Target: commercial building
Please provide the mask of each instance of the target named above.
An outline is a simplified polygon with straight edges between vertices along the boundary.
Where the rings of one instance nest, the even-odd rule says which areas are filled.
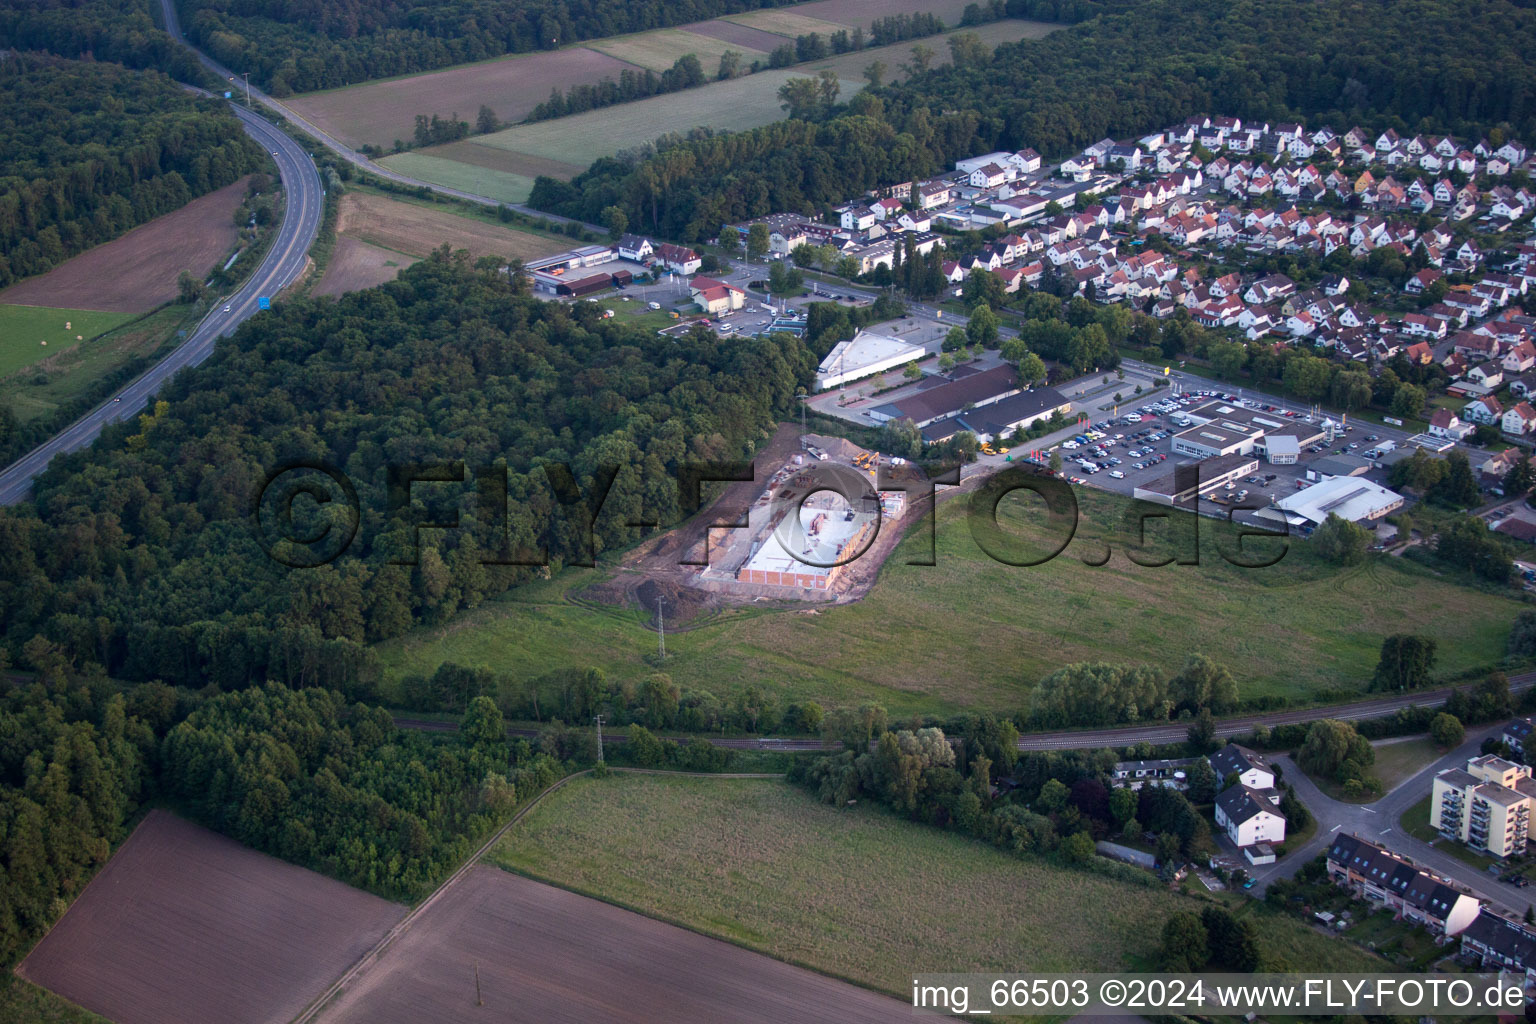
[[[1526,851],[1533,798],[1536,794],[1536,780],[1532,780],[1530,768],[1493,755],[1486,755],[1468,760],[1466,769],[1448,769],[1437,774],[1433,782],[1430,822],[1445,836],[1500,858],[1522,855]]]
[[[1323,429],[1302,419],[1265,412],[1234,403],[1216,401],[1182,413],[1180,420],[1193,424],[1172,437],[1171,446],[1174,452],[1200,459],[1207,459],[1225,455],[1257,453],[1275,464],[1295,464],[1301,448],[1313,443],[1324,435]],[[1273,438],[1273,448],[1265,442]]]
[[[1005,364],[981,372],[969,366],[957,367],[948,377],[932,376],[919,383],[912,393],[869,410],[870,418],[877,423],[907,418],[920,428],[949,416],[981,407],[1019,393],[1016,368]]]
[[[1326,857],[1328,875],[1335,883],[1349,889],[1356,897],[1385,907],[1401,918],[1423,925],[1437,941],[1442,943],[1466,930],[1477,918],[1482,905],[1477,899],[1452,887],[1448,881],[1417,867],[1408,859],[1352,834],[1338,834],[1329,847]]]
[[[1279,500],[1271,506],[1257,511],[1256,516],[1285,522],[1291,526],[1315,526],[1324,522],[1330,513],[1351,521],[1377,520],[1402,507],[1404,500],[1402,496],[1373,482],[1355,477],[1329,477],[1321,482]]]
[[[837,343],[818,367],[817,390],[825,390],[903,366],[926,356],[926,350],[889,336],[868,331],[858,331],[853,339]]]
[[[1163,475],[1133,488],[1133,497],[1166,505],[1193,505],[1198,496],[1205,496],[1229,483],[1251,475],[1258,469],[1258,460],[1250,455],[1233,454],[1206,459],[1196,463],[1179,463]]]
[[[942,441],[958,433],[969,431],[981,442],[986,443],[1005,438],[1018,429],[1027,430],[1036,423],[1047,420],[1058,413],[1065,417],[1071,411],[1072,403],[1054,388],[1044,387],[1027,391],[956,414],[926,425],[921,429],[924,440],[931,442]]]

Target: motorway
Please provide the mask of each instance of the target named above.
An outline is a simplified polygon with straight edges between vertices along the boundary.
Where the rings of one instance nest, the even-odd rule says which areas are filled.
[[[283,117],[331,151],[366,172],[399,184],[427,189],[440,194],[490,207],[505,205],[524,214],[559,223],[569,223],[571,219],[537,210],[522,204],[502,203],[496,199],[413,178],[385,168],[327,133],[281,102],[241,79],[189,42],[182,33],[173,0],[159,0],[161,19],[167,31],[177,42],[191,50],[206,69],[230,84],[231,91],[246,91],[248,102],[258,103]],[[606,227],[583,223],[584,228],[606,235]]]
[[[215,300],[213,309],[181,345],[123,389],[40,446],[0,472],[0,504],[12,505],[26,497],[33,483],[56,455],[77,451],[95,440],[106,425],[127,419],[141,411],[163,383],[181,369],[201,363],[213,350],[217,341],[258,310],[260,297],[272,297],[299,277],[306,267],[308,250],[316,238],[323,215],[323,194],[320,178],[309,155],[287,135],[260,116],[238,107],[232,107],[250,136],[264,146],[276,164],[287,196],[283,220],[261,265],[234,295]]]

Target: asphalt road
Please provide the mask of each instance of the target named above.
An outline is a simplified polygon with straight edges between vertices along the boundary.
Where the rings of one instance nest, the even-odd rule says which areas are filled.
[[[1258,880],[1254,890],[1262,893],[1272,881],[1293,876],[1303,865],[1325,851],[1338,833],[1352,833],[1411,859],[1421,867],[1461,885],[1481,899],[1518,918],[1536,897],[1439,849],[1447,840],[1430,843],[1412,837],[1399,826],[1402,814],[1431,793],[1434,775],[1450,767],[1464,767],[1469,758],[1478,756],[1482,739],[1502,732],[1503,722],[1469,731],[1464,743],[1403,781],[1379,799],[1369,804],[1342,803],[1326,795],[1287,757],[1278,758],[1285,779],[1318,821],[1317,831],[1311,840],[1273,865],[1247,869]]]
[[[0,472],[0,504],[15,504],[28,494],[35,479],[56,455],[76,451],[96,440],[104,426],[123,420],[139,413],[164,382],[184,367],[198,365],[212,352],[217,341],[259,310],[259,297],[271,297],[299,277],[305,268],[308,250],[316,238],[323,214],[323,196],[320,178],[309,155],[285,133],[252,112],[234,106],[247,132],[267,149],[278,168],[286,194],[285,216],[262,263],[244,286],[231,296],[216,300],[213,309],[181,345],[123,389],[45,443]]]
[[[426,188],[440,194],[491,207],[506,205],[522,213],[560,223],[569,223],[570,219],[534,209],[523,204],[503,204],[496,199],[413,178],[385,168],[327,133],[285,105],[244,80],[194,46],[183,36],[172,0],[159,0],[162,21],[168,33],[197,56],[199,62],[213,74],[230,83],[229,88],[236,96],[245,92],[249,101],[274,111],[325,147],[352,164],[376,176],[404,185]],[[588,230],[606,234],[606,228],[582,222]]]

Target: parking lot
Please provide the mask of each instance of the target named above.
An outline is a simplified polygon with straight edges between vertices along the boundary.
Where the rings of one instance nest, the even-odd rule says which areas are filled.
[[[1195,408],[1214,400],[1239,401],[1251,408],[1286,415],[1284,411],[1260,402],[1209,388],[1149,397],[1140,407],[1119,417],[1093,421],[1087,429],[1068,436],[1055,446],[1061,457],[1063,476],[1072,481],[1126,495],[1171,473],[1174,466],[1195,460],[1171,451],[1171,437],[1185,428],[1172,421],[1181,410]],[[1259,458],[1257,470],[1200,499],[1200,512],[1226,518],[1238,504],[1249,510],[1259,509],[1311,483],[1305,476],[1309,465],[1326,455],[1344,454],[1363,455],[1378,438],[1351,426],[1341,427],[1332,445],[1317,444],[1303,450],[1296,465],[1272,465]],[[1372,469],[1365,477],[1385,483],[1385,473]],[[1238,518],[1251,522],[1249,514]]]

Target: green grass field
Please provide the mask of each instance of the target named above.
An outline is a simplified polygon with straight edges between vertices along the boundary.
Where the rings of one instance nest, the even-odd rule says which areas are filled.
[[[1382,781],[1385,793],[1435,761],[1445,752],[1427,737],[1413,737],[1411,738],[1390,740],[1373,744],[1375,759],[1372,771]]]
[[[863,88],[862,69],[876,59],[889,65],[888,79],[900,79],[899,64],[908,59],[917,40],[885,47],[868,49],[790,68],[766,71],[728,81],[552,120],[521,125],[474,139],[478,144],[585,168],[602,156],[651,142],[662,135],[703,126],[726,130],[744,130],[771,123],[783,117],[777,90],[788,78],[813,76],[827,67],[837,72],[842,86],[840,98],[845,100]],[[991,45],[1038,37],[1061,26],[1010,19],[969,29],[982,36]],[[455,187],[468,188],[469,177],[453,182],[407,170],[404,160],[431,158],[407,153],[384,161],[395,169]],[[950,59],[944,36],[920,40],[937,51],[939,64]],[[453,173],[430,168],[435,173]]]
[[[134,313],[106,312],[4,304],[0,304],[0,377],[62,353],[88,339],[105,332],[135,317]]]
[[[768,9],[724,16],[722,20],[790,38],[816,33],[826,37],[838,31],[853,27],[845,23],[829,21],[799,13],[789,9]]]
[[[954,499],[941,505],[934,566],[906,564],[927,554],[927,530],[910,530],[865,598],[844,606],[730,607],[690,630],[669,636],[667,672],[682,686],[726,696],[754,683],[788,700],[813,698],[831,706],[876,699],[897,715],[979,708],[1009,713],[1026,707],[1035,682],[1064,663],[1142,660],[1172,672],[1195,650],[1231,666],[1244,696],[1279,695],[1301,701],[1322,690],[1365,690],[1385,634],[1423,632],[1439,642],[1439,670],[1450,673],[1499,660],[1518,602],[1462,586],[1408,560],[1381,557],[1345,571],[1319,563],[1299,539],[1279,564],[1263,570],[1232,567],[1217,553],[1216,523],[1203,519],[1201,564],[1150,568],[1130,563],[1117,525],[1125,502],[1090,488],[1077,489],[1084,521],[1062,556],[1033,568],[1001,564],[984,555],[971,536],[964,503]],[[634,678],[653,670],[643,659],[655,649],[655,635],[635,611],[580,602],[581,587],[606,571],[573,570],[529,586],[433,629],[420,629],[378,647],[388,677],[431,672],[444,661],[532,676],[573,656],[616,677]],[[1002,520],[1011,530],[1025,521],[1007,499]],[[1107,541],[1115,552],[1106,566],[1093,567],[1082,560],[1100,556]],[[1044,539],[1041,528],[1031,527],[1020,536]]]
[[[750,65],[754,60],[766,57],[761,51],[734,45],[720,39],[679,29],[665,29],[589,42],[588,47],[618,59],[658,72],[669,70],[678,59],[688,54],[697,56],[707,75],[713,76],[722,55],[730,49],[742,55],[744,65]]]
[[[605,779],[579,778],[546,799],[509,833],[488,858],[500,866],[878,989],[900,994],[908,990],[911,972],[1149,970],[1163,922],[1173,911],[1205,906],[1194,899],[1005,854],[987,845],[900,818],[870,805],[838,811],[783,781],[616,775]],[[1296,969],[1368,970],[1372,958],[1350,946],[1317,934],[1296,921],[1256,909],[1267,945]]]
[[[135,356],[148,356],[173,339],[176,329],[191,326],[186,306],[171,306],[91,340],[75,344],[48,358],[46,363],[34,364],[31,371],[0,378],[0,404],[8,405],[20,422],[50,413]]]
[[[425,153],[407,152],[380,159],[379,163],[399,173],[422,180],[510,203],[526,202],[533,185],[533,179],[525,176],[440,158]]]

